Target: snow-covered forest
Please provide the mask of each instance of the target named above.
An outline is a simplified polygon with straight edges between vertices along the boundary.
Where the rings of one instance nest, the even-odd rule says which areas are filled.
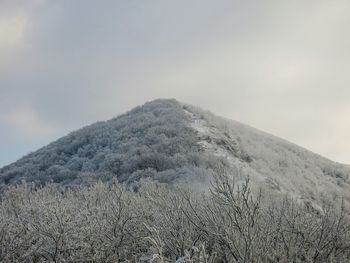
[[[185,180],[205,184],[218,171],[217,167],[224,165],[226,170],[233,170],[238,166],[251,176],[251,187],[262,186],[281,193],[287,193],[294,197],[303,201],[318,203],[324,198],[329,199],[336,197],[344,198],[350,205],[350,169],[346,166],[331,161],[298,146],[240,123],[222,118],[198,108],[184,104],[172,99],[161,99],[149,102],[111,120],[96,123],[78,130],[0,169],[0,191],[11,185],[19,184],[23,180],[41,185],[51,182],[69,186],[89,185],[99,181],[108,182],[116,180],[137,186],[141,178],[152,178],[160,182],[172,183]]]
[[[331,161],[298,146],[240,123],[224,119],[195,107],[180,103],[175,100],[155,100],[108,121],[96,123],[76,131],[0,169],[0,262],[194,262],[310,262],[346,262],[350,260],[349,181],[350,171],[348,167]]]
[[[311,206],[300,205],[286,196],[274,197],[263,191],[255,195],[251,194],[248,180],[243,184],[236,186],[233,179],[238,175],[224,175],[215,176],[209,191],[201,193],[193,192],[189,186],[182,185],[172,186],[155,182],[149,179],[142,182],[141,187],[136,191],[116,182],[108,184],[100,182],[93,186],[88,186],[65,190],[60,186],[51,184],[44,187],[35,188],[32,184],[24,184],[10,189],[2,196],[0,204],[0,262],[199,262],[327,262],[348,262],[350,258],[350,235],[349,214],[340,199],[337,204],[324,202],[321,209],[315,209]]]

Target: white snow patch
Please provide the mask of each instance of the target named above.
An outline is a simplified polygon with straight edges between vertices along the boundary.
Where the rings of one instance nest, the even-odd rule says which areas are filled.
[[[232,139],[230,138],[217,128],[215,126],[211,125],[205,120],[199,116],[185,109],[184,110],[190,121],[190,125],[193,129],[197,131],[199,140],[198,144],[201,146],[204,151],[211,155],[224,158],[226,159],[232,168],[238,168],[244,170],[248,173],[250,177],[253,177],[259,181],[265,181],[266,178],[259,173],[254,170],[248,165],[242,161],[226,148],[224,144],[221,143],[220,145],[216,142],[225,142],[229,143]],[[237,183],[245,181],[245,177],[241,178],[237,178]]]
[[[223,157],[231,161],[237,161],[232,157],[232,153],[230,153],[225,149],[214,142],[217,141],[222,137],[221,133],[218,129],[213,126],[211,126],[203,119],[196,115],[191,112],[184,110],[188,116],[190,120],[190,126],[198,132],[199,142],[203,149],[216,156]]]

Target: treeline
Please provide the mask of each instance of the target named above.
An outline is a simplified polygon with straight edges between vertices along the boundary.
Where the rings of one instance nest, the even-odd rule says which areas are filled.
[[[65,189],[53,184],[38,188],[25,183],[10,189],[3,194],[0,205],[0,262],[193,262],[317,262],[350,262],[350,231],[349,214],[341,201],[337,206],[325,203],[321,209],[299,204],[288,197],[276,199],[260,192],[253,195],[250,190],[248,181],[236,185],[229,175],[216,176],[209,188],[200,193],[182,185],[176,186],[163,185],[149,180],[143,181],[140,188],[131,190],[126,186],[116,182],[108,184],[103,183],[72,189]]]

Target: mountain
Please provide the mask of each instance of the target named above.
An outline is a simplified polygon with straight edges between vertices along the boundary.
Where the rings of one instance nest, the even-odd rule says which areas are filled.
[[[0,188],[4,190],[7,186],[17,184],[23,180],[42,184],[53,182],[70,186],[93,183],[98,180],[109,181],[116,177],[120,181],[137,186],[141,178],[152,178],[161,182],[172,183],[182,180],[199,183],[195,187],[207,184],[214,173],[238,174],[236,180],[243,181],[248,175],[253,188],[262,188],[275,193],[286,193],[301,201],[317,204],[324,198],[343,198],[350,203],[350,167],[336,163],[289,142],[235,121],[225,119],[196,107],[184,104],[172,99],[160,99],[149,102],[111,120],[96,123],[73,132],[7,166],[0,169]]]

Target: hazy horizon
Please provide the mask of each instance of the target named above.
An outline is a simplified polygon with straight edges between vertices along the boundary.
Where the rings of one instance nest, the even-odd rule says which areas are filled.
[[[10,163],[25,155],[74,130],[97,121],[110,119],[148,101],[159,98],[171,98],[209,110],[217,115],[241,122],[292,142],[337,162],[350,164],[350,88],[350,37],[348,33],[350,2],[344,0],[326,1],[250,1],[179,1],[168,3],[158,0],[144,2],[130,1],[89,1],[5,0],[0,2],[0,167]]]

